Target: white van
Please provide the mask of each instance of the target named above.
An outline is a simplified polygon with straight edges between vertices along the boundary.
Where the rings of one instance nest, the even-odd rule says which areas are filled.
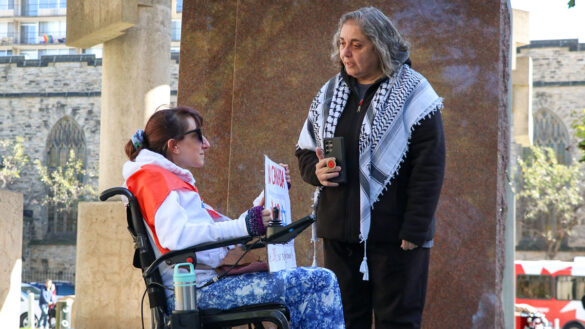
[[[27,293],[21,291],[20,302],[20,328],[28,328],[29,326],[28,310],[29,306],[29,297]],[[41,314],[41,310],[37,299],[33,301],[34,317],[35,315],[34,327],[38,329],[38,323],[40,319]]]

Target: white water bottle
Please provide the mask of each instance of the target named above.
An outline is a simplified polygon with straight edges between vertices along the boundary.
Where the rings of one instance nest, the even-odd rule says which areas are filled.
[[[180,311],[197,310],[196,283],[196,277],[193,264],[189,263],[181,263],[176,265],[175,265],[173,278],[175,295],[175,310]]]

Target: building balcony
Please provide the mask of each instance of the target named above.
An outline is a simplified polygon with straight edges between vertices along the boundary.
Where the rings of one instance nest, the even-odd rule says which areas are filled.
[[[52,34],[22,33],[19,35],[9,35],[11,34],[0,35],[1,45],[10,45],[14,44],[27,45],[40,45],[61,44],[65,45],[65,32],[61,32]]]
[[[9,8],[5,5],[4,7],[0,5],[0,17],[45,17],[66,16],[66,8],[38,8],[38,6],[27,6],[21,7]]]
[[[0,46],[9,46],[14,44],[15,42],[16,37],[14,33],[2,33],[4,34],[0,34]]]
[[[0,17],[14,17],[15,15],[15,10],[13,9],[7,9],[7,7],[4,7],[0,6]]]
[[[66,8],[39,8],[35,6],[24,6],[21,11],[20,16],[31,16],[35,17],[44,16],[65,16],[66,14]]]
[[[37,43],[40,44],[65,44],[66,38],[66,33],[64,32],[59,32],[61,33],[49,34],[39,34],[37,38]]]

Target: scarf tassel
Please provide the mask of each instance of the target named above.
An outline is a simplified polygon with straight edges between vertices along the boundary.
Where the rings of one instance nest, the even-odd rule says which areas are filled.
[[[367,263],[367,259],[368,258],[364,257],[360,266],[360,272],[363,273],[363,281],[369,281],[369,271]]]
[[[367,262],[366,247],[366,243],[364,240],[364,257],[360,265],[360,272],[363,273],[363,281],[369,281],[369,270]]]

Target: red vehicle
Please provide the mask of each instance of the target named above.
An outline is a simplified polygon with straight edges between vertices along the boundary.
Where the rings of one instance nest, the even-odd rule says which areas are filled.
[[[558,329],[585,329],[585,311],[582,300],[585,295],[585,259],[576,258],[574,262],[568,262],[552,260],[532,261],[515,261],[516,283],[516,304],[527,304],[544,314],[549,321],[556,326],[558,321]]]
[[[551,325],[544,315],[544,314],[538,312],[538,310],[531,306],[527,304],[515,304],[515,329],[553,329]]]

